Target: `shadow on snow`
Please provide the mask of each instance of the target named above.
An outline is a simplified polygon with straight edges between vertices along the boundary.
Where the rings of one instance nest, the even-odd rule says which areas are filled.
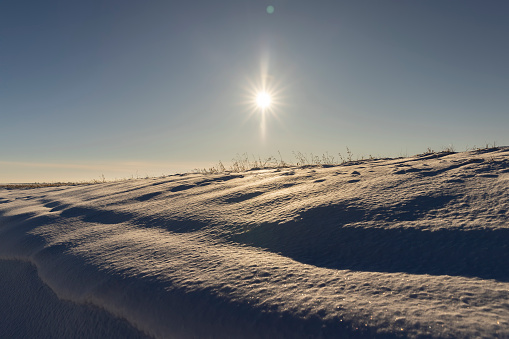
[[[416,220],[428,210],[442,207],[455,197],[442,195],[439,197],[418,197],[413,201],[389,210],[365,210],[361,208],[336,205],[316,208],[302,213],[300,219],[282,224],[262,224],[243,233],[233,236],[233,240],[246,244],[264,248],[301,262],[327,268],[385,272],[403,272],[413,274],[445,275],[475,277],[509,282],[509,229],[476,230],[442,229],[434,231],[411,228],[383,228],[370,225],[361,227],[348,226],[349,223],[376,220],[378,225],[383,226],[395,221]]]

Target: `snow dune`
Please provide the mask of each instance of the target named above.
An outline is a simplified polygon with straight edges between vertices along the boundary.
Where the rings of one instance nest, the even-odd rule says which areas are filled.
[[[0,190],[0,295],[13,311],[0,311],[11,316],[0,324],[0,337],[38,337],[41,328],[56,337],[255,338],[299,338],[488,337],[509,338],[509,147],[453,154],[441,153],[406,158],[363,161],[341,166],[274,169],[215,175],[192,174],[85,186]],[[30,303],[25,313],[18,303]]]

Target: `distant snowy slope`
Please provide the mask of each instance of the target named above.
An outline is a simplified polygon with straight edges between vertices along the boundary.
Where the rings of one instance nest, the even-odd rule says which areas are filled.
[[[39,276],[61,299],[90,307],[85,311],[101,308],[129,323],[143,333],[156,338],[295,338],[491,337],[509,338],[509,147],[453,154],[441,153],[406,158],[362,161],[340,166],[273,169],[214,175],[192,174],[85,186],[0,190],[0,259],[11,260],[0,268],[11,267],[13,259],[35,264]],[[120,321],[117,334],[143,335]],[[54,326],[67,326],[65,320],[52,319]],[[11,331],[14,324],[0,326],[0,330]],[[90,323],[83,315],[83,331]]]

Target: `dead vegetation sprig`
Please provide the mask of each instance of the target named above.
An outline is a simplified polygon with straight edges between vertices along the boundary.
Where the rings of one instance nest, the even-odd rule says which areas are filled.
[[[491,144],[487,143],[484,147],[478,147],[474,145],[471,149],[467,148],[467,151],[472,151],[478,153],[476,154],[482,153],[494,151],[499,150],[502,148],[498,146],[497,146],[496,142],[494,142]]]
[[[454,146],[451,144],[452,145],[442,147],[442,150],[438,151],[436,151],[433,149],[429,147],[422,153],[415,155],[419,157],[428,156],[434,156],[452,154],[457,153],[455,150]]]
[[[320,155],[316,155],[312,153],[292,152],[295,161],[285,161],[278,150],[279,157],[270,156],[266,158],[252,155],[251,157],[246,153],[236,155],[232,160],[231,165],[227,168],[221,161],[216,165],[209,168],[195,169],[193,173],[209,174],[213,174],[237,172],[244,172],[252,170],[272,169],[276,169],[294,167],[313,167],[320,166],[325,167],[354,165],[369,161],[374,161],[382,159],[387,160],[391,158],[370,155],[367,157],[355,157],[352,151],[346,146],[346,154],[338,153],[337,157],[327,152]],[[431,156],[442,156],[457,153],[453,144],[443,147],[438,151],[428,147],[425,152],[414,155],[418,157]],[[479,153],[501,149],[494,143],[488,144],[483,148],[475,147],[468,149]]]
[[[326,152],[321,155],[309,154],[301,152],[292,152],[295,161],[285,161],[278,150],[278,157],[271,156],[264,158],[255,155],[250,156],[246,153],[238,154],[232,159],[232,164],[227,168],[220,160],[217,165],[208,168],[196,168],[193,173],[210,174],[214,174],[234,172],[244,172],[254,170],[287,168],[292,167],[311,167],[318,166],[327,167],[353,164],[359,161],[372,160],[380,159],[370,155],[368,158],[363,157],[359,158],[354,158],[353,152],[346,146],[346,155],[344,156],[340,153],[335,156]]]

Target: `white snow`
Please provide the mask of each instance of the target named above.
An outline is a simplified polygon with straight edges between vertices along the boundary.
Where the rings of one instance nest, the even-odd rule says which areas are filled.
[[[12,283],[15,259],[23,272],[31,272],[29,262],[36,266],[39,277],[67,307],[87,307],[71,323],[62,318],[60,310],[32,316],[32,323],[48,323],[59,328],[66,337],[84,337],[95,319],[106,319],[102,337],[146,335],[157,338],[259,338],[416,337],[509,337],[509,147],[452,154],[433,154],[408,158],[363,161],[341,166],[274,169],[215,175],[193,174],[81,186],[28,189],[0,189],[0,260],[0,285]],[[2,294],[11,294],[11,304],[29,286],[41,286],[34,274],[20,274],[19,288],[1,288]],[[45,297],[38,301],[32,297],[33,307],[56,310],[60,303]],[[0,325],[0,335],[16,333],[19,320]],[[71,326],[82,331],[65,332]]]

